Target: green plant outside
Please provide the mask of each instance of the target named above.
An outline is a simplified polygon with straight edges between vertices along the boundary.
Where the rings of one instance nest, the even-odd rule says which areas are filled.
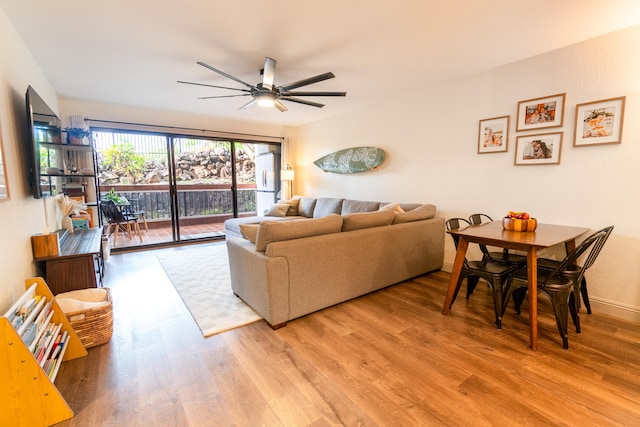
[[[145,157],[135,152],[135,147],[132,143],[126,142],[124,143],[118,143],[114,144],[102,152],[102,162],[105,169],[111,170],[118,175],[125,176],[129,179],[131,183],[135,183],[141,179],[145,170]]]

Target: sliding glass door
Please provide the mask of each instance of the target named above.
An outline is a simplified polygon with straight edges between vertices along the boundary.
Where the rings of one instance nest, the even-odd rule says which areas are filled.
[[[119,239],[124,247],[152,245],[200,239],[224,238],[224,221],[232,217],[261,215],[280,195],[280,144],[228,140],[177,135],[104,129],[93,129],[98,157],[101,197],[106,198],[112,193],[125,197],[134,211],[143,212],[148,230],[143,225],[142,242],[138,239]]]

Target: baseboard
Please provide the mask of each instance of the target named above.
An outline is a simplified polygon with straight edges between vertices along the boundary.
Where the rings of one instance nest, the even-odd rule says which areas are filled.
[[[589,298],[593,313],[600,313],[612,316],[621,319],[637,323],[640,323],[640,307],[631,306],[596,297],[590,295]],[[445,262],[441,270],[450,273],[452,272],[453,264]]]

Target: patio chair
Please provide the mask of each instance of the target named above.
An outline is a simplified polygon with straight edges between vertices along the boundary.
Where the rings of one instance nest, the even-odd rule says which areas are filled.
[[[130,240],[132,237],[132,226],[134,234],[137,234],[142,243],[142,238],[137,217],[128,215],[122,211],[115,205],[113,201],[107,200],[103,200],[100,204],[101,210],[107,222],[107,227],[106,234],[114,233],[114,248],[117,244],[118,234],[121,230],[126,233]]]
[[[450,309],[455,300],[461,286],[463,280],[467,278],[467,291],[466,300],[472,294],[479,280],[482,279],[487,282],[492,290],[494,304],[495,322],[496,327],[500,329],[502,326],[502,310],[503,287],[510,273],[514,271],[515,267],[504,263],[500,263],[485,259],[478,261],[468,261],[465,256],[464,263],[456,287],[454,295],[452,299]],[[457,229],[463,226],[471,226],[470,222],[463,218],[451,218],[445,222],[447,230]],[[457,250],[459,237],[455,235],[451,235]]]

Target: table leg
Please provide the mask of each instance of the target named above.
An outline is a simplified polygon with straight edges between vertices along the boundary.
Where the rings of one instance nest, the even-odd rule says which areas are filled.
[[[468,246],[468,240],[461,235],[458,243],[455,260],[453,266],[451,277],[444,304],[442,314],[445,315],[449,313],[455,291],[456,286],[460,276]]]
[[[537,306],[538,302],[537,295],[537,252],[535,247],[531,247],[528,252],[527,257],[528,281],[529,320],[530,338],[530,346],[533,350],[537,350],[538,333],[537,314]]]

